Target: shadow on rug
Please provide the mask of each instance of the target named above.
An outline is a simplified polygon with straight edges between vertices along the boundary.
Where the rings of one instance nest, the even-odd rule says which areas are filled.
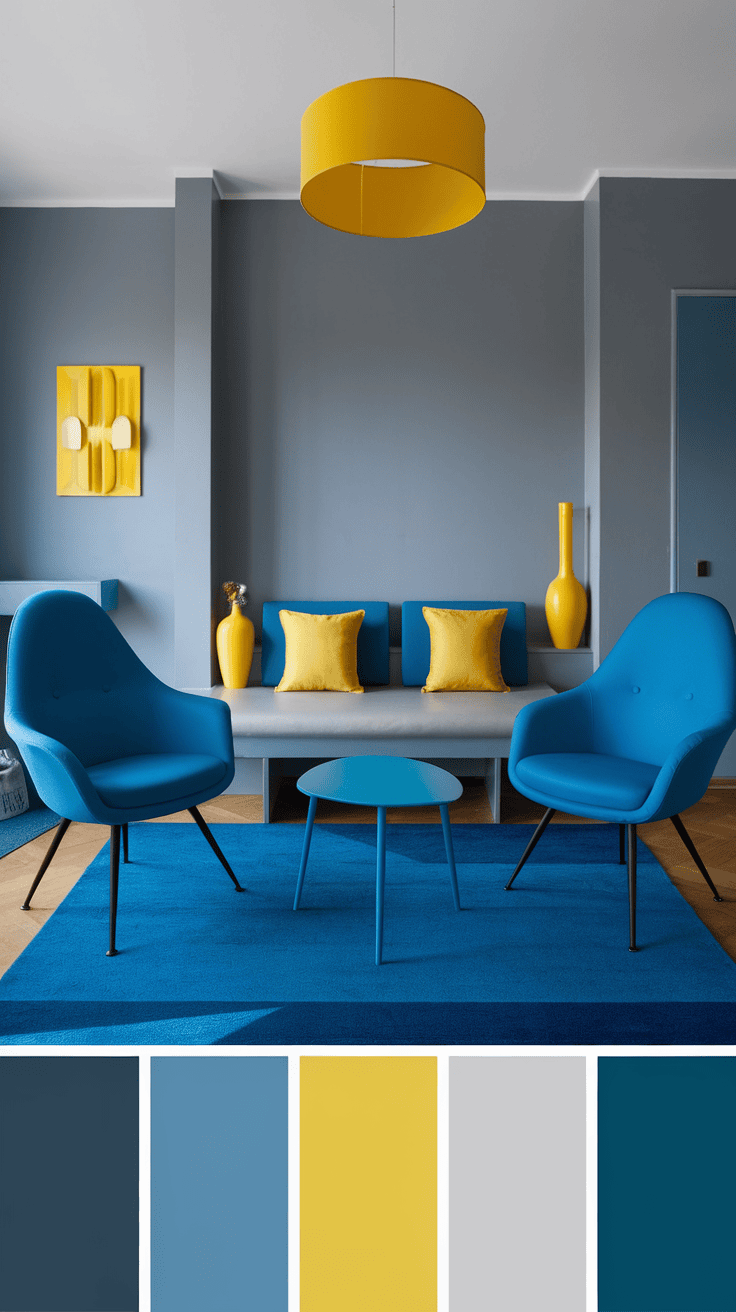
[[[525,1045],[730,1045],[736,1043],[736,1003],[565,1003],[247,1003],[235,1008],[232,1003],[0,1003],[0,1045],[213,1045],[220,1046],[397,1045],[446,1046]]]

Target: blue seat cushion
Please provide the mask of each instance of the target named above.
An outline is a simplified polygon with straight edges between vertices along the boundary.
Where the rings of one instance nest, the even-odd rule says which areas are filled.
[[[116,759],[88,767],[87,773],[94,787],[105,804],[112,809],[122,810],[170,802],[175,811],[177,801],[215,786],[226,775],[227,767],[225,762],[216,757],[202,754],[151,754]]]
[[[659,773],[660,767],[635,760],[592,753],[550,753],[525,757],[516,764],[516,773],[520,782],[551,800],[549,804],[569,802],[582,806],[590,806],[593,812],[598,807],[616,811],[637,811],[645,802]]]

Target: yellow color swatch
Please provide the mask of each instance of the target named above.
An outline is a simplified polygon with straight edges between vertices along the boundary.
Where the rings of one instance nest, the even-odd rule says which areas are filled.
[[[300,1142],[301,1312],[437,1312],[437,1065],[435,1057],[336,1057],[301,1057],[300,1070]]]
[[[140,458],[140,366],[58,366],[57,371],[57,496],[141,496]]]

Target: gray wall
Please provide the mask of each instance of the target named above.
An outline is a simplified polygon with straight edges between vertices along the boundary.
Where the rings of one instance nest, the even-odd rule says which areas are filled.
[[[518,598],[530,605],[530,638],[548,641],[542,606],[547,585],[557,571],[557,501],[572,500],[576,508],[576,571],[583,575],[583,204],[491,202],[474,222],[446,235],[400,242],[350,236],[321,227],[293,201],[222,203],[221,288],[225,350],[223,475],[217,500],[215,552],[223,574],[248,583],[255,622],[265,598],[386,599],[395,607],[407,597]]]
[[[214,649],[213,598],[216,582],[213,576],[212,525],[213,498],[212,477],[218,401],[213,369],[218,352],[215,339],[218,244],[221,203],[211,178],[177,179],[175,217],[174,392],[176,504],[175,607],[175,681],[178,687],[205,688],[220,680]]]
[[[653,597],[669,591],[670,513],[671,290],[678,288],[726,289],[736,287],[736,180],[664,180],[603,178],[600,184],[600,656],[604,657],[634,614]]]
[[[443,236],[399,243],[347,236],[316,225],[295,202],[227,202],[221,207],[220,309],[216,311],[213,415],[223,435],[213,456],[213,552],[218,578],[238,577],[250,585],[253,619],[267,596],[386,598],[395,607],[408,596],[515,596],[529,603],[531,639],[544,639],[543,594],[557,567],[556,501],[570,498],[576,505],[576,573],[585,579],[585,503],[589,508],[593,630],[604,656],[634,613],[669,586],[670,410],[670,292],[673,287],[736,288],[736,181],[602,179],[588,203],[491,202],[475,222]],[[174,679],[174,210],[4,210],[0,211],[2,441],[5,458],[0,486],[0,577],[120,577],[118,624],[146,662],[164,679]],[[54,457],[56,364],[139,362],[143,367],[143,496],[139,499],[56,498]],[[583,213],[586,209],[586,385],[583,371]]]
[[[600,613],[599,596],[600,572],[600,184],[597,180],[584,201],[585,369],[585,501],[588,518],[588,553],[586,582],[589,594],[588,637],[596,667],[599,659],[600,643]]]
[[[174,210],[140,209],[0,209],[0,380],[3,468],[0,480],[0,576],[4,578],[71,579],[120,578],[120,608],[112,616],[142,658],[162,679],[173,680],[174,589],[173,312]],[[57,497],[55,481],[56,365],[77,363],[142,365],[142,497],[121,499]]]

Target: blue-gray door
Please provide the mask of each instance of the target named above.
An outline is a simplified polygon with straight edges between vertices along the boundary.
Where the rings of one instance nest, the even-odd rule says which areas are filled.
[[[702,593],[720,600],[736,621],[736,294],[692,295],[677,295],[677,590]],[[736,733],[723,752],[715,773],[722,777],[736,777]],[[696,561],[708,561],[708,575],[698,578]]]

